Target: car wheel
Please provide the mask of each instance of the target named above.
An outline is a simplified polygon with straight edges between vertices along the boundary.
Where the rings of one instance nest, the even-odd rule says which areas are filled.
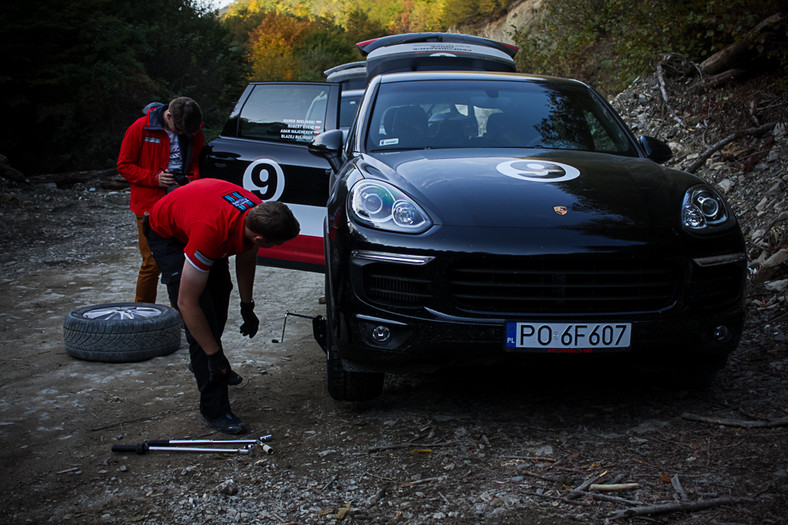
[[[180,348],[182,319],[179,312],[172,307],[148,303],[110,303],[83,307],[72,311],[65,318],[63,327],[65,348],[68,354],[76,358],[91,361],[116,362],[135,362],[169,354]]]
[[[327,385],[329,395],[334,399],[340,401],[365,401],[377,398],[382,392],[384,377],[384,373],[364,372],[348,372],[344,368],[335,350],[329,347],[327,354]]]
[[[326,327],[324,336],[326,356],[327,389],[330,396],[334,399],[340,401],[364,401],[373,399],[379,396],[382,391],[384,379],[384,373],[352,372],[346,371],[337,353],[332,337],[333,307],[334,303],[327,276],[326,281]]]

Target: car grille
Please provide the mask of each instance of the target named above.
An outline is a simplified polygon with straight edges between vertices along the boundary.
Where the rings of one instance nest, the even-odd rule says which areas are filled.
[[[558,258],[554,259],[501,259],[486,258],[455,262],[439,275],[433,275],[439,269],[435,267],[381,263],[369,264],[364,267],[364,288],[367,298],[379,305],[397,307],[418,307],[431,306],[444,311],[451,307],[459,311],[481,314],[564,313],[649,312],[663,309],[675,304],[682,273],[678,264],[671,264],[664,261],[654,262]]]
[[[427,304],[432,297],[430,279],[425,275],[423,266],[410,266],[397,264],[377,263],[364,266],[364,278],[365,292],[368,298],[374,302],[389,306],[417,307]]]
[[[746,269],[745,262],[737,264],[728,264],[703,268],[696,268],[693,273],[692,282],[688,295],[688,305],[695,307],[716,307],[734,302],[741,299],[742,295]]]
[[[505,313],[560,313],[564,312],[579,313],[631,312],[654,311],[669,307],[675,302],[681,274],[678,264],[666,265],[665,261],[597,260],[586,258],[574,260],[570,258],[477,260],[456,263],[447,271],[452,300],[457,308],[467,311]]]

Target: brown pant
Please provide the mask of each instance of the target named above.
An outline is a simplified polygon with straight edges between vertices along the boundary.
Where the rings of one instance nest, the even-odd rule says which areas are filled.
[[[143,233],[143,223],[144,215],[136,215],[137,222],[140,253],[142,257],[142,263],[138,275],[135,302],[139,302],[156,303],[157,292],[159,281],[160,270],[150,250],[146,236]]]

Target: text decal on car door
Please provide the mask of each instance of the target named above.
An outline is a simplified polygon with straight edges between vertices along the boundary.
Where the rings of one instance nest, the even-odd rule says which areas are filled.
[[[545,161],[534,159],[516,159],[501,163],[495,168],[501,173],[510,177],[527,181],[553,183],[567,181],[577,178],[580,174],[579,170],[573,167],[568,165],[550,161]]]

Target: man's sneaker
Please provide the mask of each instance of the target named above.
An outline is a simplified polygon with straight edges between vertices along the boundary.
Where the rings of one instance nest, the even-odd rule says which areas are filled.
[[[213,428],[223,433],[230,434],[242,434],[247,432],[247,428],[244,422],[232,413],[230,413],[216,418],[208,418],[203,415],[203,421],[206,426]]]
[[[228,385],[232,386],[236,386],[242,383],[243,378],[233,370],[231,369],[228,375]],[[188,368],[190,372],[194,373],[194,370],[190,361]]]

